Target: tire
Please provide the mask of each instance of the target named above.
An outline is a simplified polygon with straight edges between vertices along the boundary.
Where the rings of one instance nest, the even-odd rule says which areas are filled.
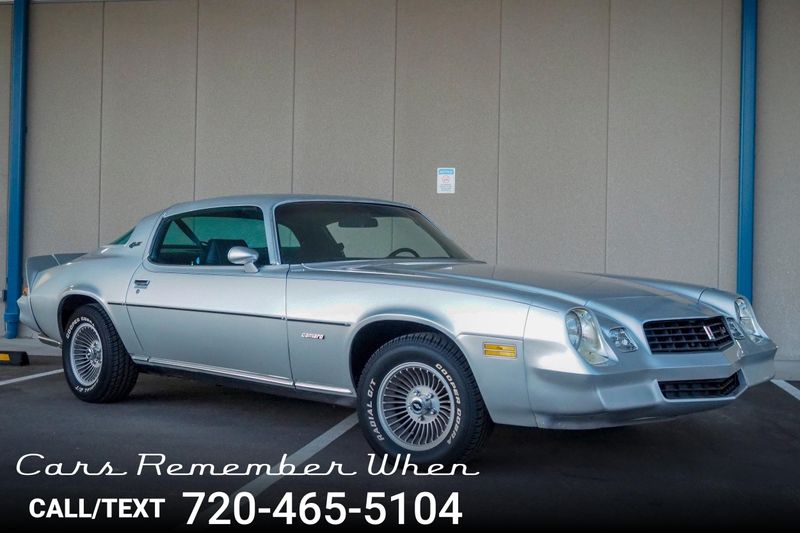
[[[475,456],[485,444],[493,425],[473,375],[463,354],[450,340],[440,334],[428,333],[414,333],[395,338],[378,349],[368,361],[359,380],[358,393],[358,412],[361,428],[371,447],[380,454],[409,454],[412,462],[419,464],[466,462]]]
[[[127,397],[137,381],[138,370],[125,348],[113,324],[102,308],[95,303],[78,308],[71,317],[65,329],[62,347],[62,355],[64,371],[68,385],[75,396],[84,401],[92,403],[107,403],[119,401]]]

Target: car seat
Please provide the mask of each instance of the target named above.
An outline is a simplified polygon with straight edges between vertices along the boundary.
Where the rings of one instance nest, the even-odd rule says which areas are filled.
[[[219,266],[226,266],[233,265],[228,260],[228,253],[231,248],[237,246],[242,246],[246,247],[247,243],[241,239],[210,239],[207,245],[208,247],[205,260],[204,265]]]

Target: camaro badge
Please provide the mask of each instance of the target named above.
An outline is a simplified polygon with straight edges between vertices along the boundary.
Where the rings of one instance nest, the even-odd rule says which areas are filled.
[[[703,327],[710,341],[715,341],[716,337],[713,331],[710,326],[706,325],[703,326]]]
[[[302,332],[301,335],[302,338],[305,338],[317,340],[323,340],[325,337],[325,335],[320,333]]]

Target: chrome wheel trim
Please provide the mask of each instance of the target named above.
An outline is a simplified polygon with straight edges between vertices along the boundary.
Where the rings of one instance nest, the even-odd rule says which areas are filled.
[[[426,451],[434,448],[446,439],[452,430],[455,418],[455,398],[451,388],[443,376],[431,366],[423,363],[414,362],[401,364],[389,371],[382,381],[377,394],[377,409],[380,422],[390,439],[403,448],[412,451]]]
[[[70,363],[73,375],[79,384],[84,387],[94,386],[99,378],[102,367],[103,356],[102,341],[96,328],[88,322],[83,322],[75,328],[70,344]]]

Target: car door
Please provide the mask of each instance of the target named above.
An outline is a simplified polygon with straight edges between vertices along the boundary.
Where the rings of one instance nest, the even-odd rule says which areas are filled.
[[[292,385],[286,334],[285,305],[286,266],[270,264],[264,215],[258,206],[232,206],[192,211],[163,218],[153,238],[147,255],[130,282],[125,302],[135,331],[150,363],[284,385]],[[232,246],[246,246],[259,252],[256,272],[247,272],[243,266],[230,264],[226,256]]]

